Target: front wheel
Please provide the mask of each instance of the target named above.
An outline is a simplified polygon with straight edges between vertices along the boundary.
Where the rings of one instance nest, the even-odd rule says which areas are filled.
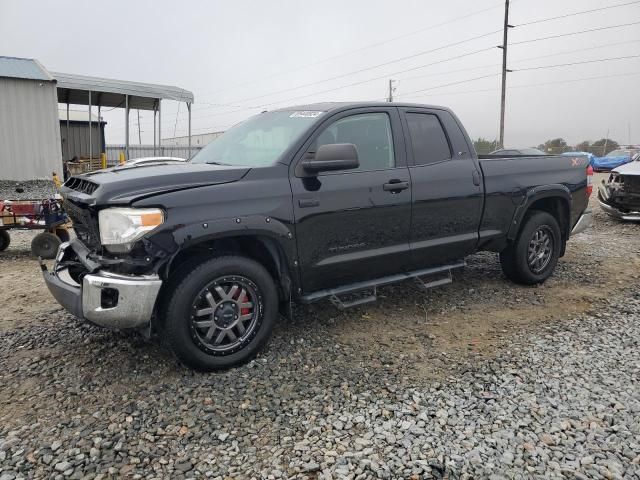
[[[278,297],[273,278],[262,265],[248,258],[237,256],[225,256],[209,260],[185,274],[168,288],[170,297],[162,314],[164,322],[163,336],[179,359],[189,367],[205,371],[211,371],[239,365],[253,358],[269,338],[278,315]]]
[[[554,217],[547,212],[539,211],[533,211],[525,218],[523,226],[514,243],[500,253],[500,260],[503,271],[508,278],[518,283],[530,285],[544,282],[555,270],[562,246],[562,237],[558,223]]]

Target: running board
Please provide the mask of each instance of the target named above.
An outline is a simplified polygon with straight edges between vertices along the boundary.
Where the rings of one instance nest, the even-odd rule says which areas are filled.
[[[435,287],[452,283],[452,270],[466,266],[465,261],[460,261],[455,263],[438,267],[424,269],[403,273],[397,274],[363,282],[356,283],[332,289],[321,290],[301,297],[301,303],[312,303],[327,298],[330,300],[333,305],[342,310],[348,308],[373,302],[377,300],[377,287],[396,283],[410,279],[414,279],[422,289],[427,290]],[[341,299],[340,296],[362,292],[368,290],[372,291],[368,295],[362,296],[351,300]],[[445,273],[446,277],[430,281],[425,281],[420,277],[427,277],[439,273]]]

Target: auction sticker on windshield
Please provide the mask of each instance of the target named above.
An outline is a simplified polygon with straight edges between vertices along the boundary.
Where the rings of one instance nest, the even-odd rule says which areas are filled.
[[[289,117],[292,118],[315,118],[319,116],[324,112],[320,111],[297,111],[292,113]]]

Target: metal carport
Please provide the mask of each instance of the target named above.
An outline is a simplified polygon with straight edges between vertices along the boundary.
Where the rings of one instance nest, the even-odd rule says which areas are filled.
[[[87,76],[52,72],[51,74],[57,82],[57,93],[59,103],[67,103],[67,119],[70,104],[79,105],[88,105],[89,113],[89,134],[91,135],[91,111],[93,106],[97,106],[99,119],[101,107],[116,107],[125,109],[125,156],[129,160],[129,113],[131,108],[142,110],[154,111],[154,155],[156,151],[156,116],[157,120],[157,146],[161,144],[160,132],[161,122],[161,100],[171,100],[186,103],[188,111],[188,132],[189,140],[188,145],[189,157],[191,153],[191,106],[194,100],[194,96],[192,92],[176,87]],[[89,156],[93,155],[92,149]],[[67,129],[70,127],[67,121]],[[91,146],[91,136],[89,142]]]

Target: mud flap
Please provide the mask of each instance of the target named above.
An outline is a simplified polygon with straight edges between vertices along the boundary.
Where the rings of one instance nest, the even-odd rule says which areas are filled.
[[[288,320],[291,321],[293,320],[293,303],[291,299],[288,300],[282,301],[281,301],[279,305],[279,310],[280,314]]]

